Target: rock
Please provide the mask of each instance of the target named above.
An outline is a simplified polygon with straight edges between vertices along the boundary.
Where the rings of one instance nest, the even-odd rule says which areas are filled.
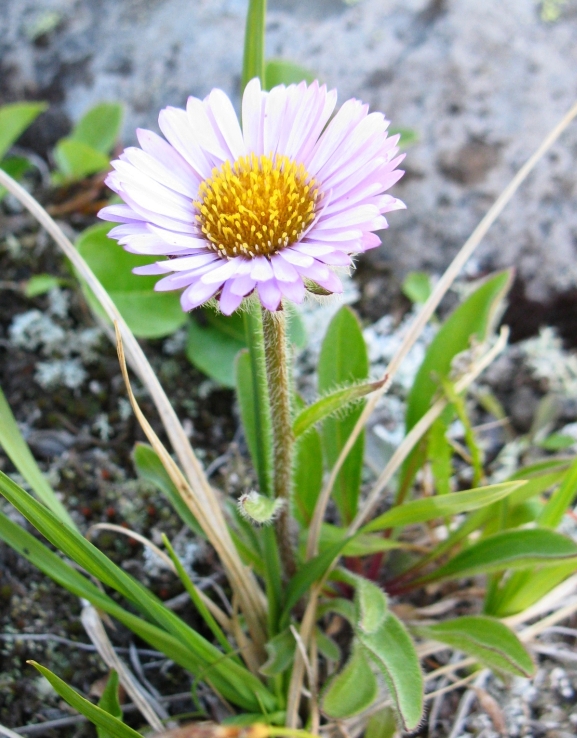
[[[353,95],[388,113],[395,126],[412,128],[420,141],[407,152],[407,174],[395,192],[408,203],[408,212],[394,213],[382,247],[371,254],[372,263],[389,265],[399,277],[414,269],[442,270],[510,179],[575,100],[574,70],[577,59],[577,0],[563,4],[558,22],[543,22],[537,1],[413,0],[270,0],[267,28],[267,53],[305,64],[338,89],[341,102]],[[203,96],[218,85],[238,100],[246,0],[105,0],[51,1],[51,23],[40,0],[4,0],[0,44],[0,95],[4,101],[25,97],[47,99],[53,107],[45,146],[92,105],[102,99],[121,99],[127,107],[123,142],[133,143],[135,126],[154,127],[159,108],[168,104],[183,106],[188,94]],[[525,283],[529,300],[542,300],[577,286],[577,211],[573,206],[576,189],[574,164],[577,128],[574,124],[539,165],[484,241],[471,267],[472,271],[514,265]]]

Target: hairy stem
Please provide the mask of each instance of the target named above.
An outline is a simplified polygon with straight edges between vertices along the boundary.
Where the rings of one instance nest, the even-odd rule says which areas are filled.
[[[273,435],[274,496],[284,500],[285,504],[277,520],[277,535],[285,575],[292,576],[295,571],[295,566],[290,527],[290,505],[294,440],[292,425],[289,371],[287,349],[285,312],[281,310],[273,313],[263,308],[263,326],[266,368]]]

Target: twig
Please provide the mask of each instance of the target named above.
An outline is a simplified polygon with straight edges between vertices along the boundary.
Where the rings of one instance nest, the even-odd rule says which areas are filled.
[[[453,727],[448,738],[458,738],[463,730],[468,714],[477,696],[474,688],[466,691],[461,699]],[[485,669],[478,674],[473,686],[477,688],[482,688],[491,673],[489,669]]]
[[[307,551],[308,558],[312,558],[317,552],[321,526],[332,490],[338,474],[349,453],[380,399],[388,390],[400,366],[460,271],[531,171],[577,115],[577,102],[546,137],[534,153],[521,168],[502,192],[470,236],[436,285],[430,296],[413,322],[401,345],[391,360],[386,370],[387,378],[383,386],[370,396],[354,428],[341,452],[326,484],[318,498],[310,528]]]

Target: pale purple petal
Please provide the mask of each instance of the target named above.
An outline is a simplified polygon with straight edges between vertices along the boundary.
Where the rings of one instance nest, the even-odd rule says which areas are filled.
[[[125,159],[138,170],[174,191],[183,194],[189,199],[196,199],[198,190],[199,180],[191,170],[186,178],[180,177],[178,171],[172,170],[162,162],[141,149],[134,147],[130,147],[124,151],[121,157]]]
[[[168,107],[159,113],[159,127],[168,141],[187,162],[201,181],[211,176],[212,168],[211,164],[195,139],[185,111],[172,107]]]
[[[199,280],[186,289],[181,296],[181,304],[184,310],[187,311],[191,310],[209,300],[217,292],[221,285],[217,284],[217,285],[212,284],[208,285]]]
[[[273,272],[269,261],[264,256],[260,256],[253,259],[250,273],[251,278],[259,282],[265,281],[273,278]]]
[[[151,131],[144,129],[137,129],[136,134],[141,147],[145,152],[153,157],[171,171],[175,177],[182,181],[186,182],[192,180],[199,184],[201,180],[199,176],[188,163],[170,144],[157,134]]]
[[[204,151],[210,153],[214,163],[222,164],[229,157],[229,153],[221,143],[213,128],[213,124],[202,101],[197,98],[190,96],[187,101],[186,112],[191,129],[197,141]]]
[[[286,88],[282,84],[271,90],[267,96],[265,104],[265,112],[263,136],[263,152],[267,155],[274,155],[277,151],[278,143],[283,123],[283,119],[287,98]]]
[[[314,262],[311,256],[297,252],[294,247],[288,247],[279,252],[278,256],[293,265],[304,267],[308,266]]]
[[[164,274],[167,272],[157,264],[153,263],[154,264],[145,265],[133,268],[132,273],[136,275],[159,275]]]
[[[222,262],[214,252],[206,251],[201,251],[203,252],[171,259],[165,262],[167,270],[178,272],[185,271],[216,262]]]
[[[229,261],[224,261],[219,259],[214,269],[203,276],[202,281],[206,284],[221,284],[231,277],[237,274],[239,265],[237,259],[232,259]]]
[[[224,286],[219,301],[219,306],[222,313],[226,315],[231,315],[239,306],[243,299],[243,295],[238,295],[232,292],[231,288],[233,283],[229,279]]]
[[[256,285],[256,280],[253,279],[247,274],[232,278],[230,281],[231,287],[231,291],[236,295],[242,296],[246,295],[253,290]]]
[[[127,223],[147,220],[125,204],[114,204],[102,208],[98,213],[98,217],[104,220],[112,222]]]
[[[271,263],[275,278],[280,282],[293,282],[298,279],[298,273],[294,266],[287,261],[281,258],[280,255],[276,255],[271,258]]]
[[[276,311],[279,307],[282,295],[276,280],[274,278],[267,281],[261,282],[258,283],[257,287],[260,299],[263,305],[270,311]]]
[[[247,85],[243,94],[242,107],[243,135],[247,152],[254,153],[259,156],[264,153],[263,145],[264,139],[264,110],[266,103],[267,93],[261,91],[260,80],[254,77]]]
[[[278,281],[277,284],[284,297],[296,303],[301,303],[304,298],[306,291],[303,281],[300,278],[293,282],[286,282]]]
[[[238,120],[232,104],[226,94],[221,89],[213,89],[208,97],[204,100],[205,109],[212,121],[215,132],[220,137],[232,159],[235,160],[244,155],[246,151],[242,134]]]

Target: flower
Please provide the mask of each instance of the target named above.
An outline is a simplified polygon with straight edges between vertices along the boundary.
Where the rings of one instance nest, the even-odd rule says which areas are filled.
[[[238,308],[244,297],[256,290],[264,307],[275,312],[284,298],[301,303],[307,289],[342,292],[341,282],[331,267],[351,267],[353,255],[380,245],[380,238],[373,232],[388,227],[383,214],[406,206],[399,200],[385,193],[402,175],[397,145],[399,136],[387,137],[388,122],[381,113],[368,113],[368,106],[354,99],[348,100],[330,121],[336,102],[336,92],[314,83],[275,87],[269,92],[262,91],[257,78],[248,83],[242,101],[242,131],[229,98],[221,90],[215,89],[203,101],[190,96],[185,110],[169,107],[159,114],[159,127],[167,140],[148,130],[136,131],[141,148],[128,147],[115,162],[106,182],[126,203],[107,206],[98,213],[101,218],[118,223],[109,233],[129,252],[168,258],[134,269],[136,274],[163,275],[154,288],[159,291],[183,289],[181,304],[186,312],[217,296],[221,312],[228,315]]]

